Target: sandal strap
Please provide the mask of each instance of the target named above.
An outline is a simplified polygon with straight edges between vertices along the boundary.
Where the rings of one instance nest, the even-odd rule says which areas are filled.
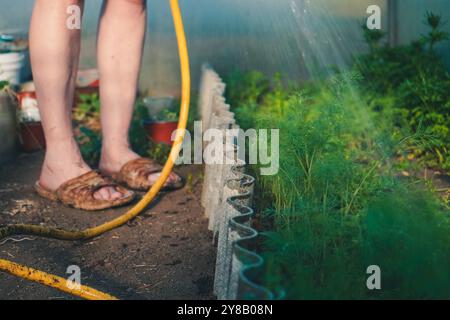
[[[63,203],[79,205],[90,205],[95,206],[111,202],[111,200],[101,200],[94,197],[95,192],[106,187],[112,187],[122,194],[124,198],[128,197],[130,193],[128,190],[104,178],[97,171],[91,171],[73,179],[69,180],[61,185],[56,192],[59,198]]]
[[[130,186],[134,188],[138,188],[147,187],[149,183],[148,180],[149,175],[156,173],[158,173],[162,170],[162,166],[157,163],[153,160],[146,158],[140,158],[130,161],[123,166],[120,171],[120,180],[124,181]]]

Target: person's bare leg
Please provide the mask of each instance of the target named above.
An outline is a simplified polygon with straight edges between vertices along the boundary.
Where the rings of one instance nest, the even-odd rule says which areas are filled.
[[[105,0],[102,11],[98,35],[98,61],[100,76],[101,118],[103,137],[103,144],[100,168],[105,172],[117,172],[129,161],[139,158],[138,154],[134,153],[130,148],[128,136],[136,95],[146,28],[147,15],[146,0]],[[150,182],[156,180],[160,174],[152,174],[149,178]],[[168,180],[176,180],[177,176],[173,173]]]
[[[55,190],[63,183],[91,170],[83,160],[73,134],[70,115],[74,96],[75,82],[79,59],[80,45],[80,30],[70,30],[66,27],[67,13],[67,6],[76,4],[82,7],[84,1],[70,0],[36,0],[30,27],[30,51],[34,82],[36,87],[38,102],[47,145],[44,163],[39,180],[41,185],[51,190]],[[94,197],[100,199],[120,198],[121,194],[109,187],[98,190]]]

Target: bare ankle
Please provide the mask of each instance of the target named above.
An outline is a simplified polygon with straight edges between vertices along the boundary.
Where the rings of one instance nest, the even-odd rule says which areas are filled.
[[[85,163],[77,146],[75,143],[69,140],[64,142],[50,144],[47,148],[44,161],[39,180],[44,186],[50,189],[55,189],[64,182],[87,172],[90,171],[89,166]]]
[[[119,171],[124,164],[139,157],[139,156],[130,149],[129,146],[123,146],[125,145],[117,146],[112,147],[103,147],[99,166],[101,171],[110,172],[114,172]]]

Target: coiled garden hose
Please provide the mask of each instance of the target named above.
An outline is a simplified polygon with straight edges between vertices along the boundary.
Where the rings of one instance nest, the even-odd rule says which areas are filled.
[[[176,136],[171,150],[168,159],[163,168],[159,178],[156,182],[136,205],[124,214],[112,220],[98,226],[82,230],[67,230],[37,225],[18,224],[2,226],[0,228],[0,239],[15,235],[31,235],[62,240],[84,240],[93,238],[123,225],[140,214],[156,196],[163,186],[174,167],[174,163],[180,153],[181,147],[184,137],[188,119],[190,99],[190,72],[188,51],[182,17],[179,5],[178,0],[170,0],[170,3],[176,35],[178,46],[181,72],[182,88],[180,114]],[[115,297],[86,286],[69,286],[66,279],[21,265],[15,263],[7,260],[0,259],[0,270],[22,278],[40,283],[60,290],[86,299],[95,300],[106,300],[115,299]]]

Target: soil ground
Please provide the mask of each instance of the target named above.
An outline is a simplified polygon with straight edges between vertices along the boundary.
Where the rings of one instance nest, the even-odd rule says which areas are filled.
[[[89,241],[70,242],[40,238],[15,236],[11,240],[0,239],[0,258],[6,259],[68,278],[67,267],[75,264],[81,268],[82,283],[124,299],[214,299],[212,292],[215,261],[215,250],[203,211],[199,203],[202,168],[198,166],[187,166],[176,170],[184,177],[189,176],[190,183],[181,190],[163,194],[140,215],[128,224]],[[4,165],[0,170],[0,224],[15,223],[30,223],[74,229],[79,229],[97,225],[116,217],[125,211],[128,207],[91,213],[71,209],[38,197],[33,190],[33,185],[38,175],[42,158],[42,153],[20,155],[13,163]],[[76,299],[59,291],[0,272],[0,299]]]

